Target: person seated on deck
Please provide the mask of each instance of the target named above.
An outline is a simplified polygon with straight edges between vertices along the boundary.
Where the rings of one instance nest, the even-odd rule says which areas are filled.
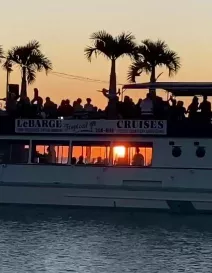
[[[76,157],[72,157],[71,160],[71,165],[76,165],[77,162]]]
[[[200,103],[199,108],[201,112],[202,119],[205,121],[206,121],[210,122],[211,114],[211,104],[208,100],[207,102],[207,97],[205,94],[203,97],[203,101]]]
[[[168,110],[169,106],[168,102],[164,101],[163,102],[163,98],[158,96],[154,96],[153,103],[153,109],[154,115],[158,118],[164,118]]]
[[[17,103],[17,111],[18,117],[23,118],[29,118],[33,117],[32,106],[30,103],[30,99],[27,97],[21,97],[19,101]]]
[[[45,102],[43,110],[46,115],[47,118],[52,118],[56,116],[57,107],[56,109],[55,104],[53,101],[51,101],[50,97],[46,97],[46,102]]]
[[[124,99],[125,100],[121,103],[120,104],[120,113],[123,119],[131,119],[135,118],[135,106],[132,100],[129,96],[125,96]]]
[[[136,151],[136,152],[134,156],[133,157],[132,165],[135,166],[144,166],[144,158],[142,154],[141,155],[140,150],[137,146]]]
[[[60,105],[57,110],[58,116],[59,117],[64,117],[68,116],[66,113],[66,101],[64,100],[62,100]]]
[[[136,105],[135,103],[135,115],[138,119],[141,115],[141,110],[140,106],[142,101],[142,99],[140,98],[137,103]]]
[[[74,106],[74,112],[78,112],[83,111],[83,106],[81,105],[82,101],[81,98],[79,98],[75,101],[77,102],[74,102],[73,108]]]
[[[71,117],[73,114],[74,109],[73,108],[70,103],[70,100],[68,99],[65,100],[64,109],[65,113],[65,117]]]
[[[91,103],[91,99],[89,98],[86,99],[87,102],[84,106],[84,110],[87,112],[93,112],[94,109],[92,108],[94,108],[92,104]]]
[[[103,161],[104,166],[105,165],[108,165],[109,163],[109,159],[107,158],[106,157]]]
[[[194,96],[192,102],[188,107],[187,111],[189,115],[189,117],[188,115],[189,119],[194,120],[197,118],[197,113],[199,106],[198,97],[196,96]]]
[[[34,97],[32,101],[31,100],[31,104],[36,104],[43,105],[43,99],[39,96],[39,92],[37,88],[34,88]]]
[[[107,106],[106,107],[104,111],[105,113],[106,118],[111,119],[117,119],[121,118],[121,101],[120,103],[118,95],[120,95],[120,90],[116,93],[110,93],[110,91],[104,88],[103,88],[101,92],[102,92],[103,96],[107,98],[108,100]]]
[[[171,96],[168,101],[169,102],[171,102],[171,104],[169,108],[169,116],[171,121],[177,121],[178,119],[177,107],[177,103],[176,99],[175,99]]]
[[[17,99],[16,94],[12,93],[9,93],[7,98],[1,99],[6,102],[6,110],[9,115],[9,116],[14,117],[16,116],[17,112]]]
[[[97,157],[97,160],[95,164],[98,165],[103,164],[102,159],[101,157]]]
[[[78,165],[84,165],[85,163],[84,164],[84,160],[83,156],[80,156],[78,161],[77,164]]]
[[[153,115],[153,103],[152,98],[150,93],[147,93],[146,98],[142,100],[142,101],[140,105],[141,110],[141,114],[142,116],[146,115],[144,116],[149,116]]]
[[[55,147],[50,145],[47,149],[47,163],[52,164],[56,164],[56,153],[54,148]]]
[[[184,106],[184,102],[182,101],[178,101],[176,107],[177,120],[180,121],[184,120],[185,118],[186,110]]]

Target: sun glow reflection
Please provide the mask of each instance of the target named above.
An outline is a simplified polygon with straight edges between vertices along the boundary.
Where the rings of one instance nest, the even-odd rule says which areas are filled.
[[[115,147],[114,148],[114,153],[117,157],[122,158],[124,158],[126,153],[126,148],[123,146],[117,146]]]

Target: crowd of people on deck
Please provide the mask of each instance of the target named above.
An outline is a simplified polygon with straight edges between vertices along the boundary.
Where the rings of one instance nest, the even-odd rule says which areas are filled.
[[[140,99],[135,104],[129,96],[125,96],[123,101],[120,101],[118,96],[116,96],[112,99],[108,100],[108,104],[104,110],[98,108],[92,104],[92,100],[90,98],[86,98],[86,102],[83,106],[82,99],[78,98],[72,104],[69,99],[62,100],[59,106],[48,97],[45,98],[45,103],[42,97],[39,96],[39,91],[35,87],[34,92],[34,98],[30,101],[29,97],[18,97],[11,92],[5,100],[6,107],[6,111],[1,111],[14,118],[52,118],[52,119],[60,117],[67,118],[77,118],[81,119],[85,118],[100,119],[107,119],[109,116],[110,107],[113,107],[114,112],[113,113],[114,118],[119,119],[138,119],[143,118],[166,119],[170,119],[174,121],[183,121],[187,115],[189,119],[195,121],[198,119],[204,120],[210,123],[211,117],[211,103],[207,100],[207,96],[203,96],[202,102],[199,102],[199,98],[195,95],[187,110],[184,106],[184,102],[180,100],[176,101],[172,96],[167,100],[163,100],[163,98],[156,95],[154,91],[147,93],[146,98]],[[107,97],[106,91],[102,93]]]
[[[98,111],[97,107],[93,106],[90,98],[87,98],[86,102],[83,106],[81,98],[79,98],[71,104],[69,99],[62,100],[59,106],[48,97],[45,98],[45,102],[39,95],[38,89],[34,88],[34,98],[30,101],[29,97],[20,97],[18,98],[15,94],[11,93],[9,94],[7,99],[1,99],[5,101],[5,105],[6,111],[3,112],[6,113],[10,116],[17,118],[52,118],[52,119],[60,117],[69,118],[73,117],[77,117],[81,118],[88,113],[90,113],[94,115],[100,112],[100,110]]]

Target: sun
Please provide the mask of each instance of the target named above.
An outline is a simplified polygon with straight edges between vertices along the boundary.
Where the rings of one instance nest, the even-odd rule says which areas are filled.
[[[124,146],[118,146],[114,147],[114,152],[115,156],[119,156],[117,157],[121,158],[125,157],[126,149]]]

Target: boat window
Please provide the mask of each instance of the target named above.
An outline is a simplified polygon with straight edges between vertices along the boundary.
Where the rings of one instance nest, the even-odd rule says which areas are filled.
[[[196,150],[196,156],[199,158],[203,158],[205,156],[206,152],[205,147],[201,147],[199,146]]]
[[[180,157],[182,153],[181,147],[177,146],[174,146],[172,149],[172,155],[175,157]]]
[[[40,140],[35,140],[37,141],[32,141],[32,155],[31,157],[32,163],[43,164],[66,164],[68,163],[69,153],[69,141],[60,141],[56,140],[54,141],[44,140],[46,141]]]
[[[26,163],[28,162],[29,150],[29,141],[27,140],[0,140],[0,164],[21,164]]]
[[[144,167],[151,166],[152,162],[152,156],[153,144],[148,142],[149,143],[141,142],[143,143],[134,142],[128,143],[130,142],[126,143],[117,143],[113,144],[113,165],[116,166],[123,166],[140,167]]]
[[[109,161],[110,147],[110,142],[106,142],[102,141],[98,142],[94,141],[84,141],[80,142],[72,142],[72,156],[71,163],[74,165],[93,165],[97,166],[102,165],[108,165]]]

